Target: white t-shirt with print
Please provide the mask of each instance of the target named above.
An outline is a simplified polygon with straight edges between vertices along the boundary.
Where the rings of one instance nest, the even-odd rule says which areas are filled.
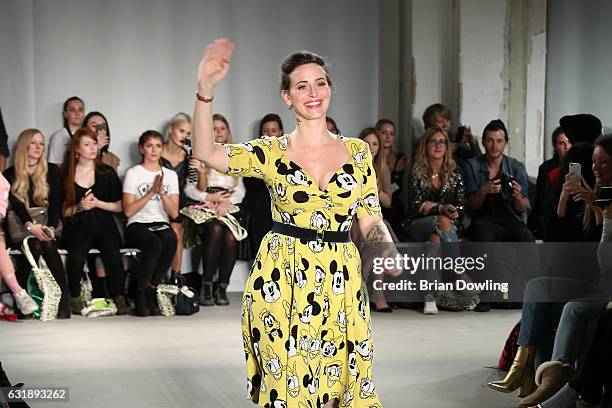
[[[126,173],[123,185],[123,192],[135,195],[137,200],[141,199],[150,190],[154,183],[155,177],[160,174],[160,171],[150,171],[146,169],[141,165],[137,165],[128,169]],[[169,222],[169,218],[163,207],[163,203],[159,194],[155,194],[145,205],[141,210],[128,219],[127,225],[135,222],[140,223]],[[179,187],[177,174],[172,170],[163,167],[163,188],[169,194],[179,194]]]

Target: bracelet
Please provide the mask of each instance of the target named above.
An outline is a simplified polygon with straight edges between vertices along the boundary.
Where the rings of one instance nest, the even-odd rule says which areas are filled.
[[[214,97],[214,96],[209,97],[211,98],[204,97],[206,96],[201,96],[197,90],[196,92],[196,96],[197,100],[198,100],[205,103],[209,103],[213,101]]]

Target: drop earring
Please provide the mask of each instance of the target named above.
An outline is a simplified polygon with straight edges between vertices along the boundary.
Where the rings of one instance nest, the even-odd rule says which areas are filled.
[[[287,109],[288,107],[288,110],[292,110],[293,109],[292,105],[288,105]]]

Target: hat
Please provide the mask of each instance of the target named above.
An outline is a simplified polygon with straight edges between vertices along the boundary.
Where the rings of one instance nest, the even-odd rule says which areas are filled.
[[[572,144],[575,144],[581,142],[586,142],[592,144],[601,135],[602,129],[602,125],[600,119],[590,114],[577,114],[575,115],[568,115],[561,118],[559,122],[562,129]]]

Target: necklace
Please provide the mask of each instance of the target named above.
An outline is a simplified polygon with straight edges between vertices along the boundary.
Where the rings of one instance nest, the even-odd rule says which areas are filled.
[[[439,177],[439,173],[432,173],[431,177],[434,179]]]

